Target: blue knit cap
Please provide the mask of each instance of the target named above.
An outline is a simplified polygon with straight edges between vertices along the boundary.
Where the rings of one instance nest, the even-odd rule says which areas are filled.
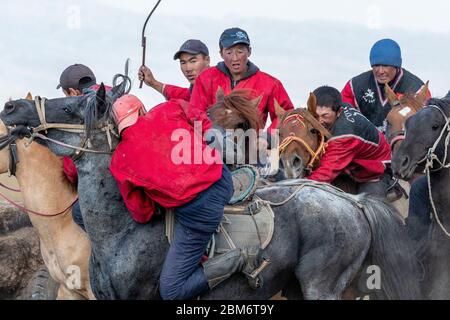
[[[382,39],[374,44],[371,50],[370,55],[370,60],[371,66],[380,65],[385,65],[397,67],[397,68],[401,68],[402,64],[401,49],[397,42],[391,39]]]

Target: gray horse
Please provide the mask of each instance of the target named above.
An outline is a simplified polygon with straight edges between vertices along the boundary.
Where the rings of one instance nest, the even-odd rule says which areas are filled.
[[[431,99],[423,109],[406,121],[406,137],[399,149],[394,155],[392,162],[395,174],[406,180],[410,180],[416,172],[421,174],[428,167],[429,180],[431,184],[432,198],[436,210],[433,214],[432,230],[425,249],[424,263],[425,269],[425,277],[422,283],[424,295],[432,299],[450,299],[450,234],[445,235],[450,229],[450,217],[449,213],[450,203],[450,151],[449,147],[450,133],[450,99]]]
[[[204,296],[205,299],[267,299],[284,289],[290,289],[288,298],[323,299],[342,299],[345,290],[367,276],[368,267],[374,265],[381,269],[381,289],[373,291],[375,297],[389,299],[415,299],[421,297],[418,285],[418,270],[416,262],[408,243],[408,237],[398,213],[391,207],[383,202],[368,196],[347,196],[329,187],[304,181],[286,181],[257,190],[257,195],[266,200],[281,203],[273,207],[275,215],[275,227],[273,240],[264,252],[264,257],[272,261],[262,274],[264,286],[257,290],[251,289],[242,275],[234,276]],[[75,161],[79,175],[79,195],[83,218],[92,246],[90,274],[93,291],[98,299],[158,299],[158,279],[168,247],[162,218],[157,216],[149,224],[139,224],[133,221],[124,204],[115,182],[108,170],[111,157],[109,144],[114,148],[119,139],[98,129],[111,122],[110,109],[113,101],[125,91],[122,85],[112,89],[111,97],[107,97],[103,84],[98,92],[87,96],[48,100],[45,109],[45,118],[48,123],[85,124],[85,133],[75,133],[52,129],[48,130],[47,137],[74,146],[84,146],[89,137],[89,147],[103,153],[84,153],[77,156]],[[41,123],[35,104],[27,100],[9,101],[0,116],[5,125],[22,125],[37,128]],[[51,143],[51,150],[59,155],[75,156],[72,149]]]

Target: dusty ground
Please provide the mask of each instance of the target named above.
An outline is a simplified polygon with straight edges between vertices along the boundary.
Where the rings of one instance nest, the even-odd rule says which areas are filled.
[[[0,299],[16,299],[21,297],[22,292],[26,287],[36,272],[43,264],[39,247],[39,239],[27,215],[5,201],[0,196]],[[0,182],[10,187],[19,188],[14,178],[10,178],[6,175],[0,175]],[[20,194],[5,190],[4,188],[0,187],[0,192],[15,201],[21,201]]]

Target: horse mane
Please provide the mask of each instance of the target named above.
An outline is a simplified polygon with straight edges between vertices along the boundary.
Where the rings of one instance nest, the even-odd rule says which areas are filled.
[[[427,102],[427,106],[429,106],[433,105],[439,107],[449,118],[450,114],[450,99],[446,98],[440,99],[436,98],[432,98]]]
[[[279,122],[279,127],[281,126],[286,118],[294,114],[298,114],[302,116],[304,118],[312,125],[314,129],[318,130],[327,140],[331,138],[332,136],[330,132],[323,126],[320,123],[307,109],[303,108],[299,108],[299,109],[292,110],[285,113],[284,114],[281,118]]]
[[[99,104],[97,100],[98,98],[95,92],[83,97],[87,97],[87,102],[84,117],[84,121],[86,133],[86,138],[90,138],[92,133],[95,129],[99,127],[99,124],[109,121],[113,118],[112,112],[112,108],[113,102],[111,97],[107,93],[106,99]],[[100,105],[105,106],[105,110],[101,112],[99,109]]]
[[[241,115],[248,123],[250,128],[253,129],[258,130],[263,128],[263,122],[254,100],[251,99],[252,97],[251,91],[247,89],[240,89],[232,91],[228,96],[227,94],[222,101],[218,101],[219,107],[224,107],[233,111]],[[217,118],[218,122],[226,123],[228,115],[227,114],[223,115],[219,115]]]

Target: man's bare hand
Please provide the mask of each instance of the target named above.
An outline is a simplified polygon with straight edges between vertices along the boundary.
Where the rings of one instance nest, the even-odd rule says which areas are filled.
[[[138,76],[140,81],[142,81],[147,85],[162,93],[163,88],[163,84],[156,80],[152,72],[148,67],[144,66],[142,66],[139,70]]]

